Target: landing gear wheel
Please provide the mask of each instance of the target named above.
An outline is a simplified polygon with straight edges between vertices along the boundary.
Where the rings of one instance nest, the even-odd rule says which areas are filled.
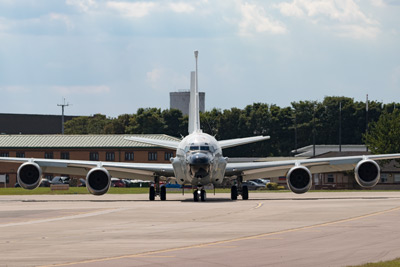
[[[231,200],[237,200],[238,192],[237,186],[232,186],[231,189]]]
[[[202,202],[205,202],[206,200],[206,192],[203,188],[201,191],[200,197]]]
[[[149,199],[150,201],[154,201],[155,199],[155,190],[154,186],[150,186],[149,191]]]
[[[243,187],[242,185],[242,199],[244,200],[248,200],[249,196],[248,189],[248,187],[244,185]]]
[[[193,193],[193,198],[194,202],[198,202],[199,201],[199,197],[198,190],[195,190]]]
[[[163,185],[160,189],[160,197],[161,201],[165,201],[166,199],[166,187],[164,186]]]

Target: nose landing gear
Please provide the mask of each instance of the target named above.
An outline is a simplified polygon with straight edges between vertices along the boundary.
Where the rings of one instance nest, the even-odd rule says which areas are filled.
[[[193,198],[194,202],[199,202],[197,201],[201,200],[201,202],[205,202],[206,200],[206,193],[205,189],[202,188],[204,187],[198,187],[193,193]]]

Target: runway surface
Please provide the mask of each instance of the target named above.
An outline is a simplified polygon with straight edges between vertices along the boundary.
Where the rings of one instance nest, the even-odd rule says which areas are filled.
[[[228,194],[208,195],[208,202],[193,203],[191,194],[167,194],[167,201],[147,201],[148,195],[107,195],[99,197],[88,195],[0,196],[0,266],[187,266],[343,266],[394,259],[400,256],[400,192],[385,192],[361,191],[345,193],[341,192],[318,193],[312,192],[301,195],[290,193],[253,193],[248,201],[231,201]]]

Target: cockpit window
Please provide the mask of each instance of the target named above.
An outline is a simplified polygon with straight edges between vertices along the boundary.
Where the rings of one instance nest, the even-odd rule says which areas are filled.
[[[191,146],[186,146],[185,148],[185,152],[194,151],[211,151],[209,152],[213,153],[215,152],[215,148],[213,146],[205,145],[189,145]]]

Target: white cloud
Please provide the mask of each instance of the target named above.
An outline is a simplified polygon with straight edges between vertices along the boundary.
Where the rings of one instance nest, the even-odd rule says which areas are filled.
[[[95,0],[66,0],[66,4],[68,5],[75,6],[82,12],[88,12],[89,10],[90,9],[97,6],[97,2],[96,4]]]
[[[146,73],[146,80],[154,90],[155,89],[158,91],[166,91],[189,88],[189,82],[188,77],[189,75],[185,76],[178,73],[172,70],[164,68],[158,67]]]
[[[4,87],[0,87],[0,92],[15,93],[27,93],[31,91],[29,88],[22,86],[2,86]]]
[[[351,38],[356,39],[372,39],[376,37],[379,34],[380,30],[378,27],[370,26],[363,26],[352,24],[354,25],[343,25],[335,27],[333,30],[335,30],[337,35],[339,36]]]
[[[60,21],[64,23],[66,26],[68,30],[72,30],[74,28],[74,24],[73,23],[67,15],[60,14],[54,13],[49,14],[50,20],[56,21]]]
[[[193,6],[187,3],[181,2],[177,2],[179,3],[171,3],[169,4],[169,8],[173,11],[177,13],[191,13],[196,9]]]
[[[57,92],[62,95],[76,95],[74,94],[83,95],[95,95],[108,93],[112,90],[107,86],[102,85],[100,86],[53,86],[51,89]]]
[[[287,2],[275,5],[283,15],[306,19],[310,19],[313,22],[320,25],[325,28],[330,29],[337,33],[339,36],[343,36],[357,38],[375,38],[379,33],[379,22],[369,17],[362,12],[360,8],[354,0],[320,0],[316,1],[308,0],[294,0],[291,2]],[[371,0],[378,4],[379,0]]]
[[[117,11],[123,15],[123,16],[133,18],[141,18],[146,16],[149,15],[150,11],[156,7],[156,4],[152,2],[132,2],[134,3],[128,2],[107,2],[106,6]]]
[[[373,6],[380,7],[385,7],[386,5],[386,3],[382,0],[370,0],[370,1]]]
[[[255,33],[264,33],[266,32],[276,34],[281,34],[286,33],[286,27],[280,22],[267,17],[264,8],[260,6],[253,4],[245,3],[240,5],[241,19],[239,26],[239,35],[243,36],[247,36],[252,35]]]

